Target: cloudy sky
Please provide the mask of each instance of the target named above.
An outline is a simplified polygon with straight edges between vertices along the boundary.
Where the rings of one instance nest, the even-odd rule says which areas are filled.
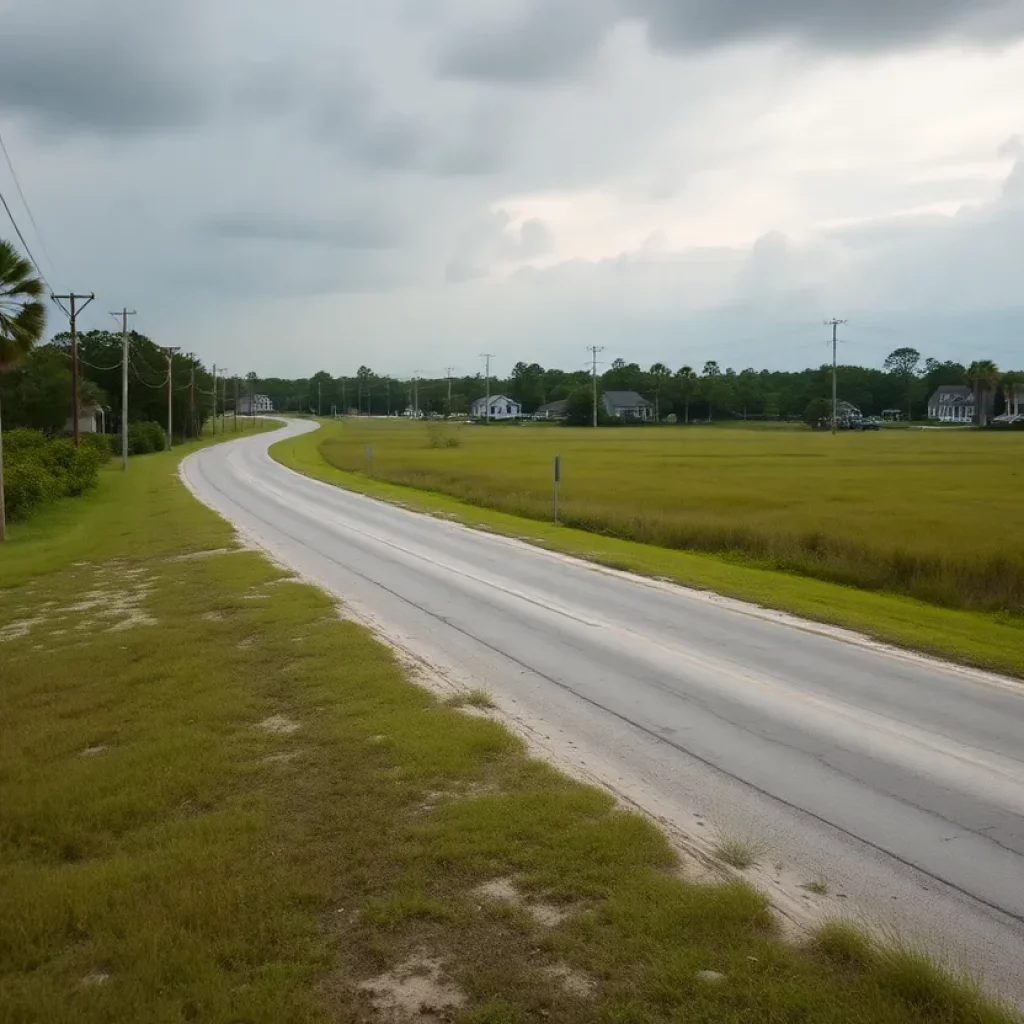
[[[84,327],[112,325],[106,311],[128,304],[138,310],[137,329],[238,371],[302,376],[322,367],[340,376],[365,362],[383,374],[475,372],[482,352],[494,353],[499,374],[520,358],[573,369],[584,364],[588,344],[641,363],[801,366],[823,361],[828,317],[846,317],[844,358],[877,365],[892,348],[911,343],[927,354],[1024,366],[1024,0],[506,0],[0,0],[0,127],[41,234],[40,242],[2,161],[0,186],[53,286],[98,293]]]

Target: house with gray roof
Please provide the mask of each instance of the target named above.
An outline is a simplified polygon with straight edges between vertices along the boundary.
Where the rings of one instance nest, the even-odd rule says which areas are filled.
[[[544,404],[537,409],[533,417],[538,420],[560,420],[565,418],[567,412],[568,400],[561,400]]]
[[[609,417],[624,420],[630,420],[653,421],[655,417],[655,406],[635,391],[605,391],[602,397],[605,410]]]

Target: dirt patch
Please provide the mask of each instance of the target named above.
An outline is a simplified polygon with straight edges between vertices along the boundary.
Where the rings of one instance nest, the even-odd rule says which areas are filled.
[[[287,717],[279,715],[275,715],[268,718],[261,722],[259,727],[269,733],[276,735],[292,735],[300,729],[300,725]]]
[[[248,549],[239,543],[239,546],[232,548],[223,548],[194,552],[171,557],[167,561],[174,563],[186,562],[211,558],[226,555],[241,553]]]
[[[455,1014],[466,1002],[465,996],[456,986],[443,977],[441,962],[426,958],[413,958],[393,970],[359,985],[360,990],[367,994],[374,1009],[394,1022],[414,1021],[443,1023],[454,1020]]]
[[[589,999],[594,996],[597,985],[593,978],[564,964],[558,964],[546,969],[546,972],[550,978],[558,983],[567,994],[579,999]]]
[[[0,643],[14,641],[28,636],[35,627],[47,621],[45,617],[38,617],[19,620],[17,620],[0,629]]]
[[[516,887],[514,879],[503,878],[484,883],[473,891],[478,898],[494,902],[504,902],[521,908],[527,911],[538,925],[545,928],[554,928],[563,922],[569,915],[568,909],[548,904],[526,900]]]

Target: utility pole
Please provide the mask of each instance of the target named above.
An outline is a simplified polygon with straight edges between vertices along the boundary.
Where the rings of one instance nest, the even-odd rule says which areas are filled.
[[[73,292],[67,295],[53,295],[52,297],[61,307],[69,318],[71,341],[72,373],[72,426],[73,440],[76,448],[79,444],[79,368],[77,338],[77,315],[91,302],[95,299],[94,293],[86,294],[77,294]],[[68,300],[70,308],[64,306],[62,300]]]
[[[226,434],[226,414],[227,410],[226,401],[226,392],[227,376],[228,370],[225,368],[221,368],[222,379],[221,388],[221,404],[223,420],[222,425],[222,433]],[[214,383],[214,391],[216,391],[216,377]]]
[[[190,428],[192,437],[195,438],[198,434],[197,425],[195,395],[195,358],[194,353],[189,353],[190,367],[190,381],[189,385],[190,393]]]
[[[485,353],[481,355],[485,362],[486,390],[486,422],[490,422],[490,362],[492,358],[495,358],[494,354]]]
[[[234,406],[233,410],[234,432],[238,433],[238,417],[239,395],[239,379],[237,375],[233,378],[234,382]]]
[[[593,392],[592,415],[592,424],[595,429],[598,425],[598,399],[597,376],[597,355],[604,350],[602,346],[593,345],[588,348],[592,355],[592,384]]]
[[[838,343],[837,332],[838,326],[847,322],[846,320],[834,318],[829,321],[825,321],[826,326],[832,326],[832,386],[831,431],[834,436],[837,432],[837,347]]]
[[[385,377],[386,385],[386,397],[387,415],[389,419],[391,414],[390,389],[390,377]]]
[[[218,410],[218,399],[217,392],[218,372],[221,376],[222,380],[222,400],[221,405],[225,422],[222,426],[222,433],[226,433],[226,381],[227,369],[223,367],[218,368],[216,364],[213,365],[213,385],[212,389],[213,411],[213,435],[216,436],[216,426]]]
[[[318,378],[318,391],[317,414],[319,418],[322,414],[322,381]]]
[[[454,371],[455,367],[447,367],[446,372],[448,389],[447,398],[447,414],[450,419],[452,413],[452,375]]]
[[[163,347],[167,360],[167,438],[168,450],[173,450],[173,356],[180,351],[180,347]]]
[[[347,411],[346,400],[346,381],[345,377],[341,377],[341,390],[342,404],[341,415],[344,417]]]
[[[122,330],[122,408],[121,412],[122,470],[127,471],[128,453],[128,384],[129,344],[127,324],[128,317],[136,315],[134,310],[129,311],[125,306],[119,313],[113,311],[110,315],[121,318]]]
[[[419,402],[418,389],[419,377],[417,373],[413,379],[413,406],[414,414],[413,418],[418,420],[419,416]]]

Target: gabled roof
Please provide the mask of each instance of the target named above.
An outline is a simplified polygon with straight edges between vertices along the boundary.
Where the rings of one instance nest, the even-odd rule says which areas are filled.
[[[564,399],[544,404],[537,409],[537,414],[556,413],[566,412],[568,404],[568,400]]]
[[[520,403],[516,400],[500,394],[495,395],[491,395],[489,401],[492,404],[496,402],[501,402],[512,403],[518,406]],[[473,402],[473,406],[481,403],[486,404],[489,402],[487,396],[481,396]]]
[[[607,408],[629,408],[646,407],[653,408],[653,403],[642,397],[637,391],[605,391],[603,397],[604,401]]]
[[[945,402],[950,403],[974,402],[974,393],[968,385],[958,385],[940,385],[932,395],[931,403]]]

